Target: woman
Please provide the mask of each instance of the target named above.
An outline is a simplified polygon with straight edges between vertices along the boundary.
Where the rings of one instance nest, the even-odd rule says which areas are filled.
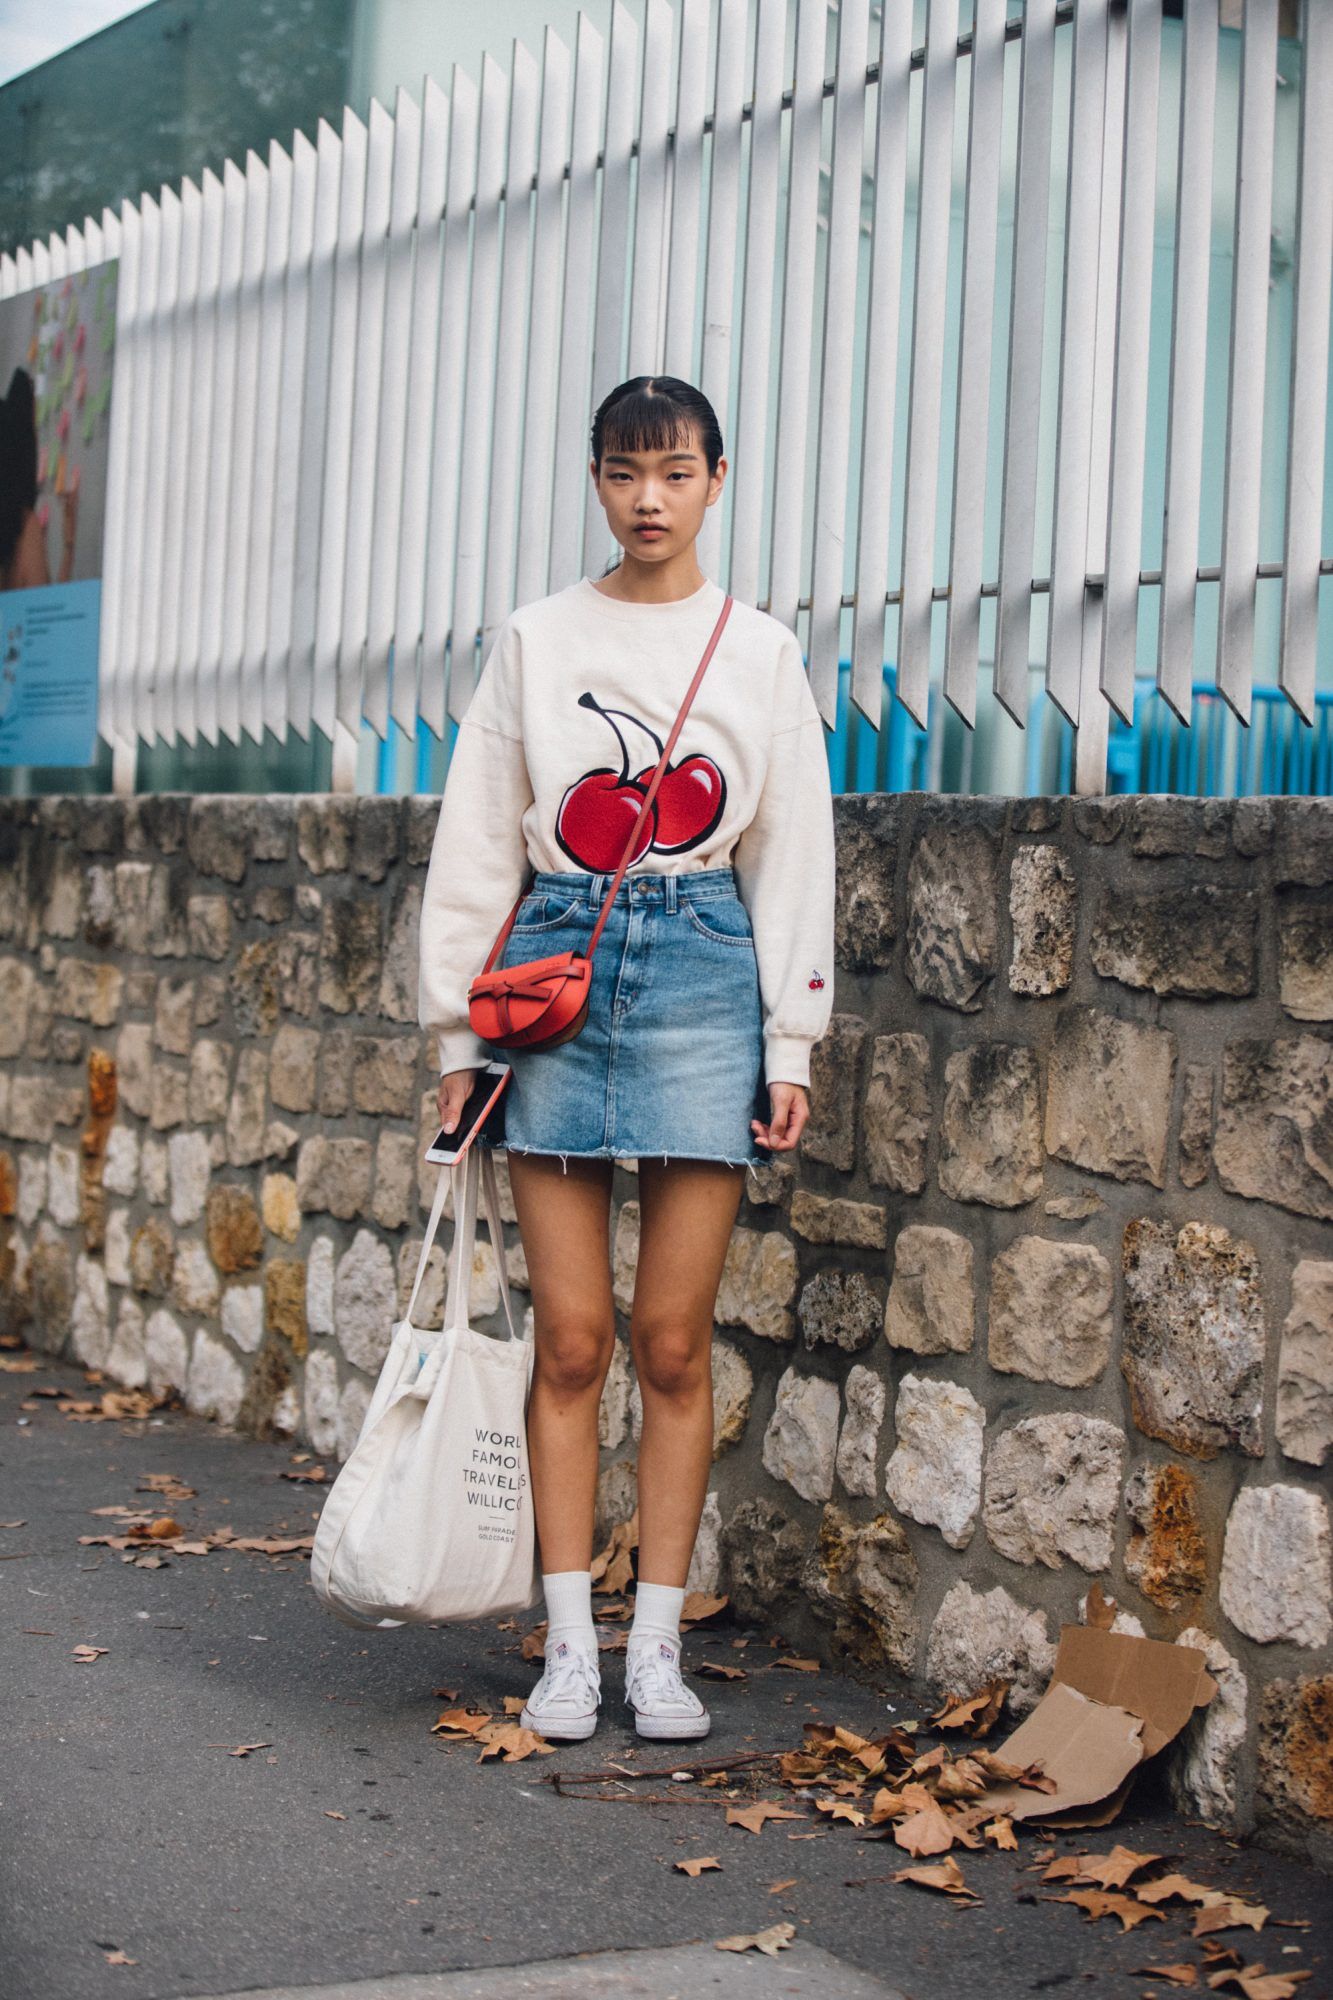
[[[641,1217],[630,1343],[642,1400],[638,1582],[626,1660],[626,1696],[641,1736],[675,1739],[706,1735],[709,1713],[681,1679],[679,1619],[712,1456],[711,1344],[715,1299],[748,1167],[794,1148],[807,1119],[810,1049],[829,1024],[833,985],[834,832],[824,732],[795,635],[770,615],[736,602],[695,697],[594,954],[588,1019],[576,1037],[554,1048],[496,1051],[469,1030],[467,992],[531,868],[535,871],[498,966],[585,947],[663,746],[726,595],[700,571],[694,546],[707,509],[720,499],[726,466],[714,410],[699,391],[673,377],[634,377],[608,395],[593,421],[590,476],[624,558],[598,582],[587,578],[511,613],[498,631],[455,741],[425,887],[421,929],[420,1020],[439,1040],[441,1124],[452,1131],[476,1067],[499,1053],[510,1063],[504,1147],[532,1291],[536,1343],[527,1435],[548,1626],[544,1670],[521,1721],[551,1739],[584,1739],[596,1726],[601,1681],[590,1597],[600,1398],[615,1340],[608,1223],[614,1158],[637,1160]]]

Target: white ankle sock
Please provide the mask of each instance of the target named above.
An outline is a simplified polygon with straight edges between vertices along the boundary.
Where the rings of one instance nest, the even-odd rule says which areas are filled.
[[[636,1590],[634,1615],[629,1637],[629,1643],[642,1643],[662,1639],[679,1642],[679,1626],[685,1595],[684,1589],[640,1581]]]
[[[542,1580],[548,1618],[545,1646],[548,1658],[554,1645],[566,1640],[596,1656],[598,1648],[591,1608],[591,1570],[543,1574]]]

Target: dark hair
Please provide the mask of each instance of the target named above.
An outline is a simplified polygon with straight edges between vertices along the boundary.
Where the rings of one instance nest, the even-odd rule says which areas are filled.
[[[0,570],[7,569],[15,551],[26,512],[36,506],[38,494],[34,383],[29,373],[19,366],[14,370],[5,398],[0,399]]]
[[[711,478],[723,453],[723,440],[713,407],[699,389],[673,376],[637,376],[622,383],[605,397],[594,417],[591,436],[592,454],[599,473],[605,449],[626,452],[661,451],[688,445],[691,429],[697,427]]]
[[[688,446],[693,428],[697,429],[711,479],[724,452],[721,431],[711,403],[696,387],[672,376],[643,376],[628,379],[610,392],[596,410],[591,435],[591,450],[599,476],[604,450],[623,452],[663,451]],[[603,574],[619,566],[619,559],[613,559]]]

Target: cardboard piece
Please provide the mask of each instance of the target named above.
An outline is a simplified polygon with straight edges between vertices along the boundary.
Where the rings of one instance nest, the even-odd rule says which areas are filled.
[[[998,1755],[1022,1768],[1039,1763],[1043,1774],[1057,1783],[1054,1793],[1014,1784],[988,1788],[986,1806],[1019,1821],[1098,1804],[1115,1791],[1142,1760],[1142,1719],[1126,1710],[1097,1702],[1065,1683],[1054,1679],[1037,1707],[1001,1748]]]
[[[1109,1824],[1123,1805],[1136,1766],[1168,1744],[1217,1690],[1201,1650],[1116,1633],[1098,1626],[1064,1626],[1050,1685],[1034,1711],[998,1750],[1003,1759],[1023,1767],[1036,1763],[1058,1788],[1044,1793],[1014,1784],[988,1792],[987,1803],[1014,1819],[1073,1825]]]

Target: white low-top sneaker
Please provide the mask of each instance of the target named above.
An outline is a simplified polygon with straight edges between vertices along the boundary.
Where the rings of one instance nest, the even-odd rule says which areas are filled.
[[[597,1725],[600,1694],[600,1674],[596,1655],[564,1640],[547,1652],[544,1672],[519,1715],[521,1725],[551,1740],[582,1740],[592,1735]]]
[[[708,1734],[712,1724],[709,1712],[681,1678],[679,1644],[657,1639],[628,1646],[626,1666],[626,1701],[635,1711],[637,1733],[642,1737],[669,1740],[698,1739]]]

